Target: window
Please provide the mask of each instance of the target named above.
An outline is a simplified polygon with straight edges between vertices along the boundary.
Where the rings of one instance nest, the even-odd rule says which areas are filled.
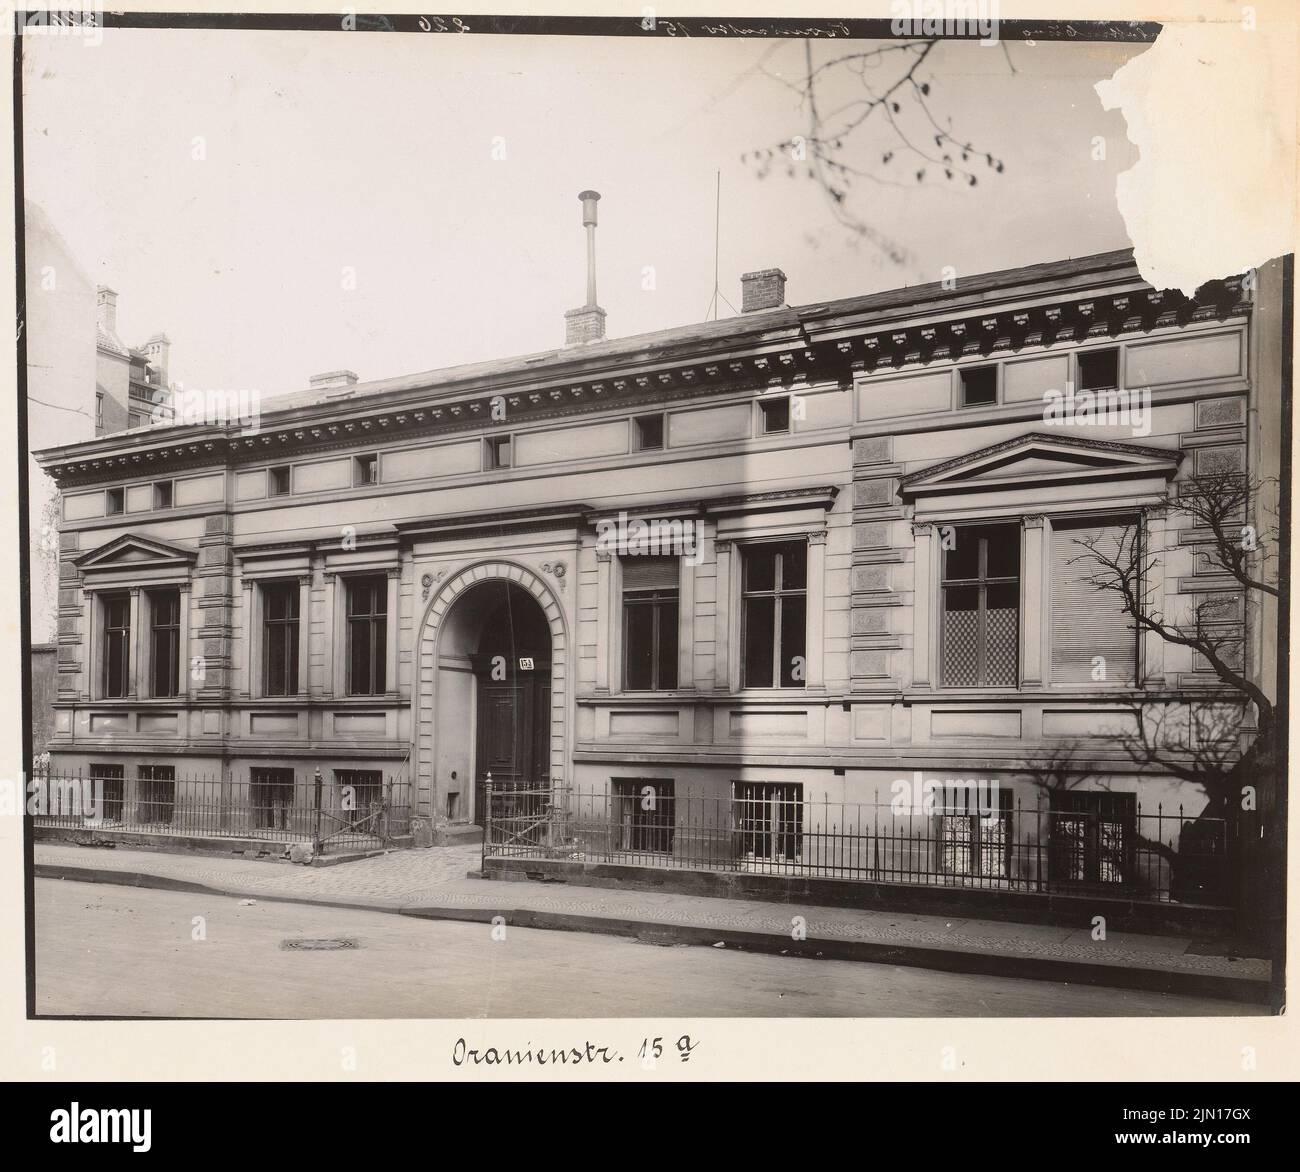
[[[110,764],[90,764],[90,772],[95,798],[99,803],[99,817],[106,822],[118,822],[122,821],[124,802],[124,771],[122,765]]]
[[[992,366],[965,367],[960,371],[961,385],[961,395],[960,406],[964,408],[976,406],[993,405],[997,403],[997,366]]]
[[[761,419],[761,431],[764,435],[790,432],[790,402],[789,398],[783,397],[759,400]]]
[[[102,433],[104,426],[104,403],[105,397],[103,392],[97,392],[95,398],[95,422],[97,435]]]
[[[1068,791],[1052,790],[1050,802],[1049,870],[1052,881],[1101,887],[1120,886],[1133,879],[1136,829],[1136,796],[1131,793]]]
[[[126,698],[129,692],[130,670],[131,606],[129,594],[108,595],[103,599],[104,635],[104,662],[103,693],[106,698]]]
[[[355,457],[354,464],[354,486],[364,486],[378,483],[378,456],[374,454],[367,454]]]
[[[1132,685],[1137,674],[1137,632],[1131,617],[1126,614],[1119,593],[1099,588],[1094,579],[1100,569],[1081,542],[1088,543],[1100,553],[1125,565],[1139,536],[1137,518],[1105,522],[1095,519],[1054,521],[1052,534],[1051,675],[1052,683]]]
[[[129,410],[128,415],[128,428],[135,428],[147,425],[150,421],[150,417],[148,414],[134,410]]]
[[[662,449],[664,445],[664,417],[661,413],[639,416],[634,419],[634,430],[635,450],[641,451],[656,450]]]
[[[386,690],[386,623],[387,579],[382,577],[352,579],[348,584],[347,634],[348,642],[348,693],[354,695],[379,695]]]
[[[179,692],[180,591],[174,589],[149,592],[151,634],[150,663],[151,694],[155,697],[176,697]]]
[[[672,851],[675,829],[674,782],[670,779],[624,779],[613,779],[613,798],[619,850],[645,852],[668,853]]]
[[[105,515],[117,515],[124,512],[125,500],[125,488],[112,488],[106,490],[105,499]]]
[[[739,841],[738,846],[739,858],[756,861],[798,861],[802,853],[802,784],[794,783],[738,782],[733,785],[734,820]]]
[[[297,582],[265,583],[262,588],[263,622],[263,691],[266,696],[295,696],[299,690],[299,588]]]
[[[511,467],[512,455],[511,439],[510,435],[489,437],[485,441],[485,470],[502,469]]]
[[[295,777],[292,769],[276,768],[252,768],[250,772],[250,798],[253,824],[256,829],[290,830],[294,804]]]
[[[742,548],[742,655],[741,674],[743,687],[803,687],[806,676],[806,606],[807,546],[805,541],[746,546]]]
[[[1013,686],[1019,683],[1018,654],[1020,529],[1016,524],[956,528],[954,547],[943,552],[941,645],[943,684],[956,687]]]
[[[990,790],[982,784],[974,789],[961,788],[950,794],[945,794],[943,811],[936,815],[938,822],[936,838],[939,845],[939,869],[944,875],[962,879],[1008,879],[1010,874],[1012,794],[997,787]]]
[[[283,466],[276,466],[269,469],[268,490],[270,496],[279,496],[291,494],[291,466],[285,465]]]
[[[169,509],[173,507],[174,495],[174,482],[169,480],[154,483],[154,509]]]
[[[340,790],[339,800],[345,819],[351,824],[377,833],[376,825],[381,807],[382,776],[379,770],[335,769],[335,778]]]
[[[170,765],[141,765],[138,770],[137,820],[146,824],[170,825],[173,819],[175,804],[175,768]]]
[[[629,557],[623,559],[624,667],[624,687],[628,690],[655,690],[674,689],[677,685],[678,647],[678,559],[669,557]]]
[[[1079,390],[1109,389],[1118,387],[1118,362],[1119,352],[1117,348],[1081,352],[1077,354],[1078,373],[1077,382]]]

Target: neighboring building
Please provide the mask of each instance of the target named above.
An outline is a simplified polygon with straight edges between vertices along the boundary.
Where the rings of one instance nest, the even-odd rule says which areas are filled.
[[[168,378],[169,341],[158,334],[137,351],[123,345],[116,332],[116,293],[105,287],[94,287],[63,238],[38,204],[26,200],[24,210],[25,296],[23,313],[26,349],[28,451],[33,452],[58,444],[66,444],[173,418]],[[29,454],[28,471],[28,540],[30,575],[27,605],[32,645],[34,753],[40,753],[53,719],[51,711],[38,710],[45,697],[54,698],[54,657],[35,650],[55,640],[58,628],[59,530],[62,512],[56,485]]]
[[[326,789],[409,778],[415,813],[440,824],[483,820],[486,782],[567,785],[617,813],[606,830],[627,857],[678,856],[715,866],[789,863],[814,853],[813,812],[844,803],[859,829],[887,809],[898,778],[990,778],[1003,795],[991,812],[944,809],[923,820],[939,851],[929,869],[982,880],[1045,883],[1045,847],[1013,815],[1043,803],[1035,766],[1076,745],[1076,785],[1049,808],[1055,879],[1103,888],[1131,870],[1136,809],[1197,812],[1196,792],[1173,776],[1139,775],[1114,737],[1135,697],[1177,713],[1205,692],[1208,673],[1181,650],[1131,631],[1113,599],[1089,589],[1073,542],[1138,520],[1161,565],[1148,586],[1172,614],[1207,592],[1232,593],[1221,577],[1201,572],[1195,541],[1159,508],[1170,482],[1216,466],[1277,473],[1278,448],[1258,432],[1281,403],[1280,318],[1237,279],[1207,285],[1195,302],[1147,286],[1126,251],[801,307],[787,307],[780,270],[747,275],[741,317],[609,341],[594,296],[568,319],[570,345],[552,352],[361,384],[347,371],[264,407],[255,433],[230,425],[157,427],[46,450],[37,457],[64,492],[56,760],[120,779],[128,807],[135,778],[216,772],[255,795],[323,772]],[[1044,419],[1045,391],[1150,389],[1146,415],[1108,424]],[[700,540],[678,556],[649,556],[636,522]],[[633,524],[631,546],[608,541],[621,515]],[[908,862],[894,842],[890,877],[906,880]]]

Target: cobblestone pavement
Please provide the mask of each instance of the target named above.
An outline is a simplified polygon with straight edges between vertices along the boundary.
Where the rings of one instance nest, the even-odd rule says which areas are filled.
[[[809,940],[872,941],[975,952],[1267,980],[1271,969],[1267,960],[1191,954],[1189,938],[1109,932],[1105,941],[1094,941],[1087,929],[740,900],[526,882],[484,881],[466,877],[480,865],[480,848],[476,845],[407,850],[330,867],[312,868],[285,863],[37,843],[36,864],[139,873],[214,887],[231,893],[343,903],[376,908],[449,908],[491,911],[524,910],[792,936],[800,915]]]

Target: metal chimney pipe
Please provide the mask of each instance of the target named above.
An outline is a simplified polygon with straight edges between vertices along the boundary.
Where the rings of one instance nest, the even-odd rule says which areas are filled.
[[[595,230],[597,223],[597,203],[601,198],[599,193],[593,190],[585,190],[578,194],[583,206],[582,221],[586,230],[587,244],[587,307],[597,306],[595,258]]]

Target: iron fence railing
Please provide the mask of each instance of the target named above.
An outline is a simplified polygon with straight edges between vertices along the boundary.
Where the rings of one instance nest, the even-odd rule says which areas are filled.
[[[990,806],[899,810],[890,800],[852,803],[802,799],[791,785],[737,782],[731,797],[668,791],[649,783],[627,792],[598,789],[488,787],[483,858],[552,858],[664,868],[827,878],[1045,894],[1089,894],[1152,902],[1179,902],[1224,907],[1231,906],[1233,826],[1222,818],[1194,816],[1182,809],[1130,807],[1085,809],[1078,802],[1054,809],[1050,799],[1030,804],[1006,794]]]
[[[406,778],[385,777],[374,771],[332,771],[319,777],[282,769],[253,770],[244,778],[225,773],[202,776],[177,776],[170,765],[142,765],[132,770],[119,765],[83,773],[35,773],[28,808],[37,826],[129,831],[161,836],[233,838],[315,845],[318,853],[382,848],[410,834],[411,784]]]

